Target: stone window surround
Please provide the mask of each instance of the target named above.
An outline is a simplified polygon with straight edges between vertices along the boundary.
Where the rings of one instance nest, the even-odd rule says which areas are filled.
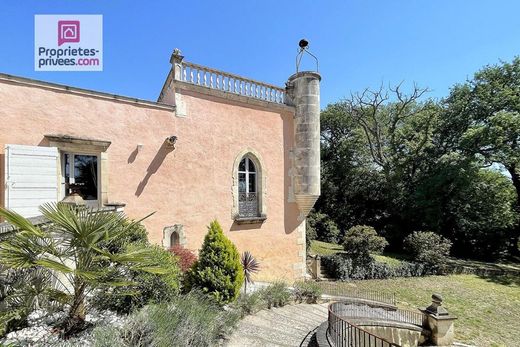
[[[267,209],[266,205],[267,187],[267,171],[261,156],[256,150],[248,147],[238,153],[235,158],[232,171],[232,194],[233,202],[231,214],[231,218],[240,224],[253,223],[261,223],[267,219]],[[239,215],[239,209],[238,172],[239,164],[245,156],[248,156],[253,162],[256,168],[256,173],[258,200],[259,216],[255,217],[241,218]]]
[[[61,170],[62,166],[62,154],[66,152],[77,154],[96,155],[99,159],[99,177],[100,184],[98,188],[98,195],[100,206],[102,206],[108,203],[108,184],[109,180],[108,173],[108,153],[106,152],[111,143],[110,141],[87,138],[76,137],[68,135],[59,135],[52,134],[43,136],[49,141],[49,147],[57,147],[60,153],[58,160],[58,166],[60,181],[58,185],[59,196],[63,196],[61,180],[62,174]]]
[[[163,237],[162,244],[164,248],[168,249],[172,247],[171,242],[171,236],[173,233],[177,233],[179,238],[179,245],[183,247],[186,247],[187,242],[185,233],[184,232],[184,226],[181,224],[175,224],[170,226],[166,226],[163,230]]]

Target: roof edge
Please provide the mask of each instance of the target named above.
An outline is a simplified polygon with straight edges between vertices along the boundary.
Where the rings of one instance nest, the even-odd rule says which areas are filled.
[[[70,93],[70,94],[100,98],[105,100],[122,102],[141,106],[173,111],[175,110],[175,106],[153,101],[119,95],[87,89],[80,88],[56,83],[49,82],[1,73],[0,74],[0,82],[16,83],[28,86],[43,88],[56,91]]]

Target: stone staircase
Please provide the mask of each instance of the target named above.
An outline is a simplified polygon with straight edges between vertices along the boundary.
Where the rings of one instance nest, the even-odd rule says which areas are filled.
[[[333,280],[329,278],[324,266],[322,266],[321,267],[321,262],[319,262],[320,265],[316,266],[316,260],[315,256],[308,256],[306,260],[307,272],[310,277],[321,281],[329,281]],[[318,274],[316,275],[315,273],[317,269]]]
[[[263,310],[253,315],[248,316],[241,320],[231,337],[224,342],[224,346],[232,347],[279,346],[300,346],[305,347],[312,346],[313,340],[313,333],[318,326],[327,320],[327,303],[321,304],[307,304],[289,305],[279,308],[273,308],[269,310]]]

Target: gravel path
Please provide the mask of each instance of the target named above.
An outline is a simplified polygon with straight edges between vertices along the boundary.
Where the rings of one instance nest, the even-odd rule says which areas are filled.
[[[303,346],[307,347],[313,332],[320,324],[327,320],[327,311],[328,303],[322,304],[306,304],[290,305],[279,308],[275,308],[268,310],[263,310],[253,315],[246,317],[239,323],[231,338],[223,345],[229,347],[241,347],[246,346],[250,347],[285,346]]]

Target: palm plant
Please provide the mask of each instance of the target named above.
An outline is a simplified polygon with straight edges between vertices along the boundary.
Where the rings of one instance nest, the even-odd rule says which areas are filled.
[[[244,276],[244,293],[247,293],[247,284],[253,284],[252,275],[259,272],[260,268],[260,264],[259,263],[252,255],[249,251],[245,251],[242,255],[241,259],[241,263],[243,268]]]
[[[60,203],[56,204],[45,204],[40,207],[40,211],[51,223],[44,227],[35,226],[17,213],[0,208],[0,216],[17,228],[17,232],[0,243],[0,262],[9,268],[20,269],[42,268],[48,270],[60,290],[70,297],[70,307],[67,318],[60,326],[62,336],[68,336],[84,326],[86,312],[85,297],[93,289],[104,286],[129,286],[131,282],[115,279],[106,282],[107,273],[111,263],[125,263],[145,271],[160,273],[163,269],[145,266],[147,251],[138,249],[121,253],[112,253],[99,246],[116,240],[124,235],[136,222],[129,222],[122,214],[68,205]]]

